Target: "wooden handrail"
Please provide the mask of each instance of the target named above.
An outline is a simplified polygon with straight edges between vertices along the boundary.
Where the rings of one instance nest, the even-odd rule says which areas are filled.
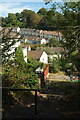
[[[6,87],[2,87],[2,90],[15,91],[38,91],[39,93],[40,89],[28,89],[18,88],[14,88]]]
[[[37,115],[37,92],[41,92],[40,91],[39,89],[27,89],[15,88],[6,87],[2,87],[2,91],[6,90],[7,91],[35,91],[35,115]]]

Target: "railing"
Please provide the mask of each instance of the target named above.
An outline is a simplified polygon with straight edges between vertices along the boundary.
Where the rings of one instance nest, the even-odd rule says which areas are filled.
[[[38,89],[25,89],[13,88],[4,87],[3,89],[2,87],[2,91],[6,91],[4,90],[9,91],[35,91],[35,112],[34,114],[36,117],[37,113],[37,92],[41,91]]]

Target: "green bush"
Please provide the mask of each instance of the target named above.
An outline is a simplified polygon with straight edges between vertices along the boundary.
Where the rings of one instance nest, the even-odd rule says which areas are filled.
[[[59,59],[55,58],[54,58],[51,65],[50,66],[50,72],[53,73],[58,73],[56,72],[60,71],[60,64]]]

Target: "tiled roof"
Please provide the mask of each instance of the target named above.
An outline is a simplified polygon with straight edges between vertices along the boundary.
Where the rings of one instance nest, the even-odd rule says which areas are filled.
[[[8,29],[4,28],[2,29],[0,34],[0,38],[3,38],[3,36],[6,37],[19,39],[20,37],[21,36],[16,33],[12,32],[12,28],[10,26]]]
[[[44,31],[44,30],[40,33],[48,34],[52,34],[58,36],[62,36],[62,35],[60,32],[56,31]]]
[[[20,44],[22,48],[29,47],[31,45],[27,45],[22,43]]]
[[[36,32],[41,33],[48,34],[52,34],[58,36],[64,36],[60,33],[62,32],[55,31],[51,31],[43,30],[34,29],[26,28],[21,28],[21,31],[30,31],[35,32],[36,35]]]
[[[28,40],[36,40],[38,38],[36,37],[28,37]]]
[[[22,39],[32,40],[39,41],[40,41],[44,38],[36,37],[28,37],[24,36],[26,37],[22,37]]]
[[[43,38],[38,37],[36,40],[37,41],[41,41]]]
[[[51,51],[55,52],[59,53],[57,52],[63,52],[64,50],[64,48],[62,47],[43,47],[50,52],[53,52]]]
[[[25,31],[23,30],[28,31],[34,31],[36,29],[25,28],[21,28],[21,31]]]
[[[40,59],[41,56],[43,52],[41,51],[29,51],[28,54],[29,57],[33,59]]]
[[[24,28],[19,29],[22,31],[29,31],[40,32],[41,30],[36,29]]]

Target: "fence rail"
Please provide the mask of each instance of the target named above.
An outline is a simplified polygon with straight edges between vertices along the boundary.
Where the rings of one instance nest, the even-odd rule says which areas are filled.
[[[38,89],[26,89],[14,88],[4,87],[3,86],[2,91],[6,91],[4,90],[9,91],[35,91],[35,112],[34,114],[36,117],[37,113],[37,92],[41,91]]]

